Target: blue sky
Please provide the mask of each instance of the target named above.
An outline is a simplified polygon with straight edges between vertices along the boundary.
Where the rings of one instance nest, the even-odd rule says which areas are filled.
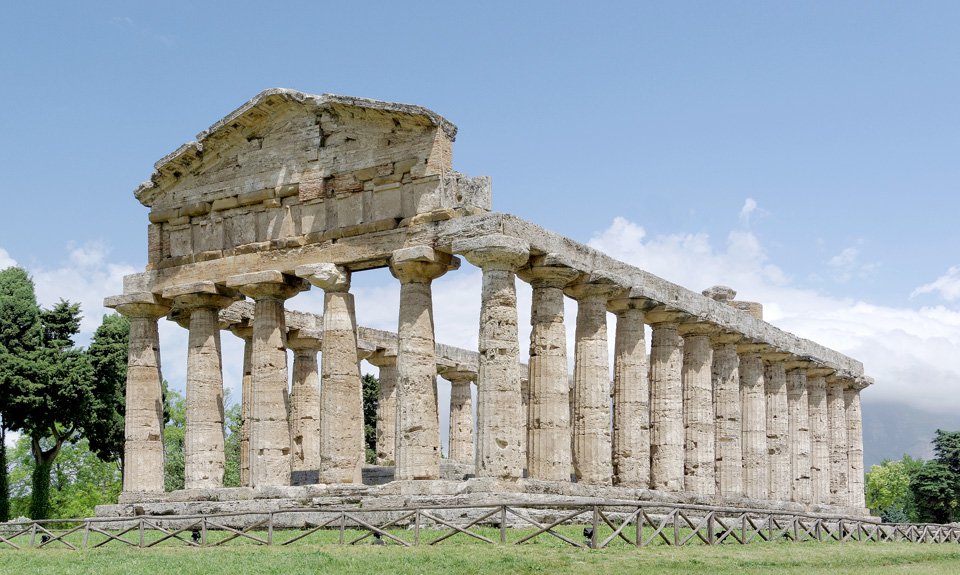
[[[95,327],[100,297],[119,290],[118,278],[145,265],[147,212],[131,195],[159,159],[261,90],[276,86],[422,104],[459,125],[453,165],[466,174],[493,176],[495,210],[519,215],[696,290],[721,282],[766,305],[771,322],[861,358],[879,384],[867,394],[931,409],[960,411],[960,226],[960,105],[960,5],[950,2],[530,2],[333,2],[174,2],[7,3],[0,26],[0,195],[0,266],[15,262],[30,269],[46,304],[60,297],[83,301]],[[363,296],[395,289],[385,273],[357,279],[360,320],[388,328],[397,308],[362,311]],[[476,335],[469,313],[452,310],[437,320],[438,335],[467,345]],[[443,310],[442,291],[470,278],[467,269],[438,283],[438,310]]]

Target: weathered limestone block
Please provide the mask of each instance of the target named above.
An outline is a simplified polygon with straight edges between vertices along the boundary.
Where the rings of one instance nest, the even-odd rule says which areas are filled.
[[[678,333],[683,337],[682,382],[684,427],[685,431],[684,490],[704,495],[713,495],[716,490],[715,422],[716,418],[713,403],[713,393],[712,376],[713,356],[710,337],[718,331],[715,326],[701,322],[680,324]]]
[[[827,378],[826,394],[827,398],[829,425],[830,481],[830,503],[836,505],[848,505],[850,500],[849,493],[848,474],[849,468],[847,438],[847,422],[844,397],[844,391],[845,381],[831,376]]]
[[[558,481],[569,481],[572,462],[571,442],[570,399],[568,376],[563,288],[580,274],[564,265],[562,261],[548,255],[532,259],[530,267],[519,271],[520,278],[532,285],[531,326],[528,377],[527,457],[526,461],[528,478]]]
[[[740,390],[739,361],[736,345],[741,339],[741,335],[730,333],[719,333],[712,338],[713,356],[712,377],[716,424],[715,428],[716,438],[715,444],[717,493],[726,496],[738,496],[743,495],[742,412]]]
[[[226,290],[210,281],[168,288],[163,291],[164,298],[172,300],[176,310],[189,326],[186,389],[186,406],[184,436],[184,485],[186,489],[222,488],[225,464],[223,387],[220,333],[218,313],[239,298],[235,290]]]
[[[252,398],[252,367],[253,333],[252,326],[248,321],[240,324],[232,324],[228,327],[232,333],[244,341],[241,390],[240,465],[240,487],[250,487],[250,437]]]
[[[769,479],[767,455],[765,393],[763,365],[760,353],[765,350],[765,346],[756,344],[740,344],[737,349],[740,356],[739,370],[741,389],[743,449],[744,473],[743,480],[745,496],[755,499],[767,499],[769,495]]]
[[[791,501],[808,504],[812,502],[811,489],[811,454],[809,416],[809,405],[806,363],[796,362],[788,362],[787,381],[788,405],[788,433],[790,448],[791,488]]]
[[[128,318],[130,325],[125,403],[125,430],[123,492],[151,492],[162,493],[164,489],[164,470],[162,381],[157,320],[168,313],[170,305],[151,294],[132,294],[107,298],[104,304]]]
[[[814,369],[808,369],[807,374],[809,409],[809,420],[811,451],[811,499],[814,504],[826,504],[830,502],[830,463],[829,430],[825,375],[829,374],[832,370]]]
[[[862,415],[860,393],[869,383],[863,380],[849,380],[844,390],[844,397],[847,426],[848,460],[849,506],[861,509],[865,507],[863,450]]]
[[[478,375],[474,372],[455,369],[444,370],[440,375],[451,383],[449,426],[448,438],[449,442],[447,457],[450,462],[473,465],[475,460],[473,437],[473,421],[471,383]]]
[[[646,314],[646,319],[652,327],[652,336],[650,362],[651,454],[651,488],[666,491],[678,492],[684,489],[684,436],[681,381],[682,361],[681,341],[678,334],[678,326],[683,317],[676,312],[654,309]]]
[[[422,246],[397,250],[392,256],[390,264],[391,273],[401,282],[397,364],[398,376],[396,391],[397,397],[396,465],[395,476],[397,480],[436,479],[440,477],[440,441],[436,389],[436,364],[431,282],[448,271],[459,267],[459,260],[446,253]]]
[[[384,351],[380,351],[367,358],[368,362],[379,368],[379,384],[376,429],[376,451],[377,465],[386,466],[395,466],[396,428],[397,404],[396,385],[398,377],[397,366],[397,356]]]
[[[483,279],[478,352],[479,351],[476,476],[514,480],[522,477],[523,463],[519,455],[524,431],[522,415],[520,378],[517,366],[519,361],[515,277],[516,270],[527,262],[530,248],[526,242],[498,234],[491,234],[482,237],[460,240],[453,243],[453,250],[464,255],[469,262],[483,269]]]
[[[322,333],[313,330],[299,329],[288,333],[287,347],[294,351],[290,405],[290,422],[292,453],[291,464],[292,473],[320,470],[320,383],[317,356],[322,347]]]
[[[315,286],[324,290],[323,326],[321,408],[320,483],[362,483],[361,469],[365,458],[362,401],[362,387],[358,361],[356,321],[353,295],[349,293],[350,273],[346,268],[327,263],[299,266],[294,272]]]
[[[769,468],[769,498],[776,501],[787,501],[791,499],[791,452],[789,440],[789,417],[786,381],[785,361],[790,355],[779,353],[768,353],[763,356],[765,364],[764,380],[766,399],[766,438]]]
[[[253,323],[253,347],[251,355],[250,484],[253,488],[273,486],[289,485],[291,469],[291,450],[289,420],[288,375],[284,301],[309,287],[303,280],[274,271],[235,275],[228,278],[227,284],[256,301]]]
[[[608,300],[622,296],[625,290],[609,276],[591,274],[585,282],[572,284],[565,289],[566,294],[578,301],[575,347],[573,443],[573,463],[578,483],[601,485],[611,484],[613,474],[610,431],[611,422],[609,365],[606,316]]]
[[[617,315],[614,355],[613,429],[612,441],[613,483],[617,485],[647,489],[650,483],[650,404],[649,365],[647,359],[644,328],[646,300],[629,298],[618,298],[608,302],[608,309]]]

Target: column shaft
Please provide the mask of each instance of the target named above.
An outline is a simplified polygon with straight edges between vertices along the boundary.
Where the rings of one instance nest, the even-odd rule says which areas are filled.
[[[845,410],[847,425],[848,459],[849,505],[856,508],[861,509],[865,507],[862,421],[862,415],[860,397],[860,388],[854,385],[850,385],[844,389]]]
[[[826,382],[823,376],[817,375],[812,375],[808,373],[809,424],[811,448],[811,499],[814,504],[827,504],[830,499],[830,455],[828,433],[829,433],[826,392]]]
[[[682,356],[677,328],[679,324],[671,322],[658,322],[653,324],[650,361],[651,417],[651,488],[668,491],[682,491],[684,484],[684,434],[682,404],[682,387],[681,380]]]
[[[473,419],[471,385],[470,379],[460,378],[450,379],[451,385],[449,426],[449,445],[447,457],[452,462],[472,465],[474,461],[473,428]]]
[[[606,318],[606,294],[582,296],[578,301],[578,311],[576,325],[574,387],[575,406],[573,424],[574,441],[573,460],[577,482],[589,484],[610,484],[612,475],[610,424],[611,419],[609,367]]]
[[[791,497],[791,450],[789,440],[789,417],[785,367],[783,359],[778,357],[767,362],[764,375],[766,399],[766,435],[769,471],[769,498],[776,501],[789,501]]]
[[[712,393],[712,370],[713,358],[710,337],[707,333],[691,333],[684,336],[682,374],[683,400],[683,412],[685,435],[684,464],[684,490],[703,495],[713,495],[716,490],[715,459],[715,416]]]
[[[395,357],[390,361],[383,360],[376,363],[379,368],[379,383],[376,437],[377,465],[395,466],[396,428],[397,403],[396,398],[396,385],[398,374]]]
[[[827,384],[827,397],[829,424],[830,482],[830,493],[829,502],[834,505],[849,505],[848,468],[849,464],[847,450],[847,425],[844,400],[843,383],[830,379]]]
[[[811,451],[810,440],[808,388],[806,370],[801,368],[791,370],[787,374],[789,442],[790,446],[791,490],[791,500],[801,503],[811,503]]]
[[[250,439],[252,396],[252,351],[253,345],[252,336],[243,338],[244,342],[243,369],[241,388],[241,417],[240,440],[240,486],[250,486]]]
[[[743,478],[745,495],[753,499],[767,499],[769,495],[769,479],[767,459],[765,394],[764,386],[763,363],[758,352],[741,353],[739,366],[741,390],[744,474]]]
[[[743,494],[742,413],[741,405],[739,375],[739,358],[734,341],[738,336],[722,335],[714,339],[714,349],[712,375],[716,423],[716,471],[717,491],[723,496],[739,496]]]
[[[196,307],[189,311],[189,330],[184,447],[184,483],[186,489],[215,488],[222,487],[225,461],[224,448],[224,417],[220,335],[218,321],[218,307]]]
[[[291,431],[292,457],[291,472],[312,472],[318,472],[320,467],[320,384],[317,357],[318,347],[306,346],[291,346],[294,352],[292,375],[290,425]],[[319,340],[313,345],[320,346]]]
[[[650,488],[650,401],[649,370],[646,351],[643,310],[625,306],[617,311],[614,369],[613,428],[612,444],[613,452],[613,480],[615,485]]]

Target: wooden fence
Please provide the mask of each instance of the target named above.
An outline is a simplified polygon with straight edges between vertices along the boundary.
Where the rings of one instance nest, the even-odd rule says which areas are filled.
[[[540,538],[553,538],[571,546],[587,549],[604,549],[615,543],[639,548],[654,545],[682,546],[694,544],[713,545],[781,541],[878,543],[900,541],[916,543],[960,543],[960,526],[929,524],[882,524],[859,518],[654,502],[566,503],[510,503],[402,508],[350,508],[328,507],[288,509],[274,511],[195,515],[39,520],[0,524],[0,549],[44,548],[91,549],[112,545],[148,548],[168,543],[193,547],[215,547],[237,542],[261,545],[292,545],[322,531],[326,536],[325,542],[345,545],[368,544],[391,544],[400,546],[437,545],[457,537],[486,544],[524,545]]]

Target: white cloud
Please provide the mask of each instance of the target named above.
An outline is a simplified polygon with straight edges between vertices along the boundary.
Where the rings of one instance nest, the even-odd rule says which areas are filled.
[[[12,258],[6,250],[0,247],[0,269],[7,269],[5,268],[16,266],[17,262]]]
[[[792,285],[788,276],[768,259],[758,238],[749,232],[735,231],[728,234],[723,249],[715,249],[711,238],[704,234],[676,234],[648,239],[643,227],[618,217],[607,229],[594,235],[588,244],[617,258],[696,291],[716,284],[729,285],[738,291],[738,299],[758,301],[764,305],[765,319],[781,328],[845,353],[863,362],[866,374],[876,378],[876,385],[867,391],[871,398],[898,401],[926,409],[941,411],[960,410],[960,310],[943,307],[900,307],[878,306],[862,301],[838,298]],[[960,297],[960,268],[952,268],[946,276],[918,289],[915,293],[939,292],[948,301]],[[845,250],[835,258],[838,267],[857,262],[858,253]]]
[[[840,283],[845,283],[856,277],[862,279],[871,275],[880,266],[875,263],[864,263],[860,261],[861,249],[856,246],[850,246],[845,248],[828,260],[827,264],[833,271],[835,280]]]
[[[752,215],[758,210],[758,203],[752,198],[747,198],[739,214],[739,220],[741,225],[745,226],[749,226]]]
[[[949,302],[960,299],[960,266],[951,266],[946,273],[930,283],[922,285],[914,290],[911,295],[911,298],[919,295],[931,293],[938,293],[940,297]]]

